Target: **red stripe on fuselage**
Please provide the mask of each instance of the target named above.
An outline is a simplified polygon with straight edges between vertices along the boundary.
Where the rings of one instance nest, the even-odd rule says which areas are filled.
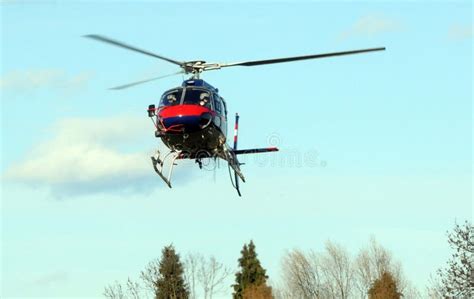
[[[158,114],[160,118],[176,117],[187,116],[199,116],[203,113],[208,112],[214,115],[214,112],[208,108],[198,105],[188,105],[184,104],[186,105],[181,105],[169,106],[161,108]]]

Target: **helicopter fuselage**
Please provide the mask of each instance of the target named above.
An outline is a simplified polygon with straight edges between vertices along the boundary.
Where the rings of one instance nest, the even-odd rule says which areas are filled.
[[[226,146],[227,126],[227,110],[225,102],[218,94],[218,90],[203,80],[197,79],[191,79],[183,82],[182,86],[171,89],[167,91],[162,95],[158,108],[154,108],[151,104],[148,111],[155,109],[155,123],[156,129],[155,136],[161,138],[163,142],[170,150],[180,152],[191,157],[222,156],[222,152]]]

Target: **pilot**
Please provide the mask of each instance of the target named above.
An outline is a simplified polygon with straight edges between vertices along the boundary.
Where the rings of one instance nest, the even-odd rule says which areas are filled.
[[[209,101],[209,93],[201,93],[200,96],[200,103],[199,101],[200,106],[207,106]]]
[[[167,99],[168,105],[172,105],[176,104],[177,100],[175,94],[169,94],[167,97]]]

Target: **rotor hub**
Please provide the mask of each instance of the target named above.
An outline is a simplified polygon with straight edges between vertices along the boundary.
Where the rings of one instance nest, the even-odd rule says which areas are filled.
[[[185,62],[182,66],[183,69],[186,74],[190,73],[195,74],[201,73],[205,68],[207,62],[200,60],[197,61],[193,61]]]

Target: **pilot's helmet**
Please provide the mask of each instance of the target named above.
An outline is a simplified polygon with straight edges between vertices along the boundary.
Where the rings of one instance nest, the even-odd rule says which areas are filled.
[[[167,101],[170,103],[172,103],[176,101],[176,96],[173,94],[169,94],[167,97]]]
[[[200,94],[200,100],[199,104],[202,106],[206,105],[208,103],[209,97],[209,93],[204,92]]]

